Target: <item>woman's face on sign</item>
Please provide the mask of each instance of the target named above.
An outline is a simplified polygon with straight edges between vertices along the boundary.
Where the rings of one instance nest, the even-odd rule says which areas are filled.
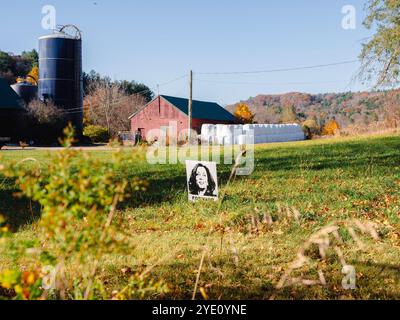
[[[199,167],[196,172],[196,182],[199,188],[202,189],[206,189],[208,185],[208,181],[206,169],[203,167]]]

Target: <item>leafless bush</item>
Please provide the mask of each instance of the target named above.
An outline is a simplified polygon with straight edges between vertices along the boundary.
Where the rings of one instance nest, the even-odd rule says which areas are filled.
[[[47,125],[53,125],[57,124],[62,121],[66,113],[61,109],[55,106],[53,102],[49,101],[50,102],[45,103],[38,99],[32,101],[28,104],[27,109],[29,116],[33,118],[37,123]]]
[[[121,89],[119,85],[115,84],[101,83],[101,82],[92,86],[89,94],[85,99],[85,119],[88,124],[97,125],[107,128],[110,134],[115,137],[119,132],[126,131],[130,131],[130,122],[129,117],[135,112],[142,108],[147,103],[144,97],[140,95],[126,95]]]

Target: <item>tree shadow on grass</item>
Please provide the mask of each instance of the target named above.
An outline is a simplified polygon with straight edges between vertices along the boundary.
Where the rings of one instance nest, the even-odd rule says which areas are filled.
[[[251,177],[257,178],[259,173],[261,174],[267,171],[294,172],[304,167],[305,170],[317,172],[332,169],[342,169],[347,171],[351,168],[351,172],[358,172],[367,174],[372,159],[374,168],[377,168],[390,170],[393,166],[400,165],[400,157],[398,157],[394,148],[397,145],[395,140],[392,146],[386,147],[385,145],[376,147],[370,152],[364,143],[359,143],[339,144],[333,147],[317,146],[307,146],[303,149],[289,148],[284,148],[279,150],[279,157],[276,156],[276,150],[269,150],[267,149],[256,152],[255,157],[255,169],[254,173]],[[170,165],[164,169],[166,170],[156,171],[161,166],[157,165],[153,167],[149,166],[138,174],[132,167],[126,176],[130,179],[136,176],[149,181],[149,189],[145,192],[133,195],[133,199],[125,202],[123,207],[150,206],[165,203],[172,203],[184,194],[186,194],[186,174],[184,166],[177,167]],[[228,165],[219,165],[218,170],[219,186],[222,187],[226,184],[230,174],[232,166]]]
[[[133,177],[138,177],[149,182],[148,190],[144,192],[136,192],[120,205],[120,209],[134,208],[148,206],[158,205],[164,203],[172,203],[182,196],[187,194],[186,187],[186,173],[184,172],[174,175],[160,177],[160,176],[149,171],[140,173],[139,175],[129,174],[128,179],[133,179]],[[0,188],[0,214],[4,216],[8,224],[14,232],[18,231],[22,226],[30,224],[40,218],[40,205],[37,203],[25,197],[19,197],[14,194],[18,192],[13,186],[15,182],[8,180],[6,185]],[[220,176],[221,181],[226,181],[230,174],[224,171]]]
[[[150,206],[165,203],[172,203],[184,195],[187,195],[187,179],[185,169],[170,175],[161,177],[156,173],[149,171],[141,173],[137,175],[133,174],[127,179],[132,179],[134,176],[142,179],[148,181],[149,185],[147,191],[135,194],[129,199],[122,204],[122,208],[144,206]],[[228,167],[223,167],[225,168],[218,173],[219,187],[220,187],[226,184],[227,180],[229,179],[230,171],[227,171]]]
[[[125,206],[150,206],[159,204],[164,203],[171,203],[173,202],[184,193],[186,193],[186,176],[181,175],[171,178],[165,178],[161,179],[153,178],[154,179],[148,177],[147,180],[149,184],[147,191],[136,194],[129,202],[125,203]]]
[[[329,169],[342,169],[351,168],[353,171],[358,170],[364,171],[368,168],[370,159],[361,158],[345,159],[341,157],[328,157],[324,159],[308,160],[305,165],[305,169],[311,171],[319,171]],[[278,159],[275,158],[259,160],[256,165],[256,170],[285,171],[300,170],[302,165],[301,159],[299,157],[291,156],[281,157]],[[400,160],[396,161],[391,155],[382,155],[381,156],[377,156],[372,159],[372,167],[387,168],[389,169],[400,164]]]
[[[275,150],[264,150],[256,154],[256,170],[274,170],[286,171],[300,169],[303,165],[307,170],[318,171],[328,169],[345,169],[350,167],[354,170],[364,170],[371,165],[375,167],[388,168],[388,169],[400,164],[399,143],[393,143],[393,145],[374,145],[372,149],[367,147],[362,143],[350,143],[348,144],[341,144],[327,148],[320,146],[309,146],[302,149],[291,149],[289,148],[280,150],[281,156],[277,158],[274,154]]]
[[[40,218],[40,209],[39,205],[31,200],[26,198],[21,198],[14,195],[18,191],[10,188],[4,189],[0,189],[0,214],[3,215],[6,220],[6,224],[10,226],[11,231],[15,232],[19,230],[22,226],[29,224]]]
[[[238,269],[232,274],[226,274],[225,270],[221,270],[224,275],[221,283],[217,275],[211,276],[204,269],[199,283],[199,287],[204,287],[207,283],[211,288],[206,290],[210,299],[219,299],[217,298],[237,300],[239,299],[252,300],[267,300],[273,297],[275,300],[303,300],[318,299],[339,300],[349,296],[355,299],[375,299],[400,300],[400,292],[395,289],[385,286],[384,280],[389,279],[399,282],[400,266],[380,264],[355,264],[356,271],[363,265],[363,272],[367,279],[357,281],[357,290],[347,290],[341,287],[341,279],[331,279],[326,286],[289,286],[282,289],[277,289],[271,281],[255,281],[246,275],[252,274],[251,270],[242,270]],[[175,261],[174,263],[159,266],[154,269],[154,274],[159,274],[161,278],[173,288],[164,298],[174,300],[191,299],[193,292],[196,275],[192,272],[199,265],[199,260],[192,260],[189,262],[183,262]],[[197,298],[202,299],[200,292],[197,292]]]

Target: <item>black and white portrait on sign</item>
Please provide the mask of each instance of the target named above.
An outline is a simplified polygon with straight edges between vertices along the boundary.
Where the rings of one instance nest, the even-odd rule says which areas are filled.
[[[218,192],[217,173],[216,162],[207,162],[191,161],[187,160],[186,163],[187,179],[189,198],[190,201],[194,201],[198,199],[209,199],[217,201],[218,199]]]

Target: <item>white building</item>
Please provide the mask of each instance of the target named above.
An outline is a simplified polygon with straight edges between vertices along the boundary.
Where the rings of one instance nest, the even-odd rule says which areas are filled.
[[[201,132],[201,138],[203,142],[222,145],[244,144],[248,141],[254,141],[255,144],[278,142],[301,141],[306,139],[301,126],[298,124],[258,124],[236,125],[221,125],[203,124]]]

